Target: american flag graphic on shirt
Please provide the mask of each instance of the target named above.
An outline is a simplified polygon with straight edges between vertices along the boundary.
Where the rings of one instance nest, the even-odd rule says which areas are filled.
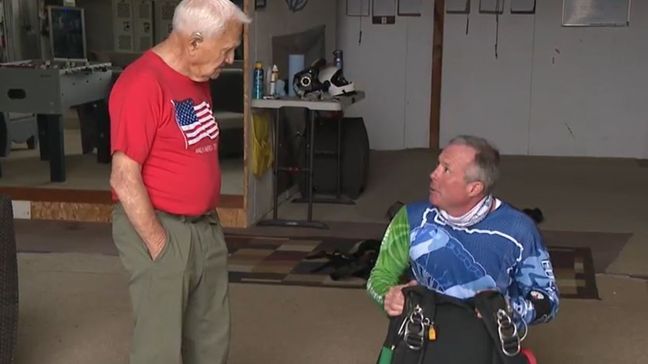
[[[179,101],[173,101],[175,108],[176,120],[180,129],[185,139],[186,147],[192,146],[205,138],[214,139],[219,135],[219,130],[218,125],[215,120],[210,105],[204,101],[197,105],[190,99]]]

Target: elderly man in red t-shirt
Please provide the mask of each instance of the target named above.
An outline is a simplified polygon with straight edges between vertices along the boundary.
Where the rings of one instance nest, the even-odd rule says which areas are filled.
[[[243,26],[251,20],[229,0],[183,0],[175,9],[172,31],[168,38],[145,53],[125,69],[112,90],[109,103],[113,160],[110,181],[116,203],[113,213],[113,237],[123,264],[130,274],[130,294],[135,318],[130,364],[147,363],[224,363],[227,359],[229,343],[230,319],[228,300],[227,251],[221,226],[215,211],[220,196],[221,178],[218,157],[219,126],[212,113],[209,81],[217,77],[224,66],[233,62],[235,49],[239,46]]]

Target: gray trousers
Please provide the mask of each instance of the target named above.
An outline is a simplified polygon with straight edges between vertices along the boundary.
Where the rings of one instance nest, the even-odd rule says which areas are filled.
[[[134,318],[134,327],[130,358],[130,364],[214,364],[226,363],[229,349],[230,317],[228,294],[227,249],[222,229],[216,214],[197,217],[184,217],[158,212],[157,216],[165,229],[168,237],[164,248],[156,260],[152,260],[144,243],[132,226],[121,205],[114,206],[112,218],[113,238],[123,265],[130,275],[129,288]]]

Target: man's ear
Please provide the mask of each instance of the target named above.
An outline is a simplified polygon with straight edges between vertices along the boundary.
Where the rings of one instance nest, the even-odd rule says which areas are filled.
[[[195,51],[203,40],[203,37],[201,33],[199,32],[195,32],[191,35],[190,40],[190,49],[193,51]]]
[[[468,189],[468,193],[470,197],[474,197],[483,194],[485,190],[485,186],[483,182],[481,181],[477,181],[469,183]]]

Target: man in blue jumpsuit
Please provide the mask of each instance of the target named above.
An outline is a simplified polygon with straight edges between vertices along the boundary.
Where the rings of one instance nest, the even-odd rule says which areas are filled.
[[[529,325],[551,321],[556,316],[559,305],[559,297],[549,255],[536,225],[527,215],[493,196],[492,191],[499,174],[499,152],[484,139],[471,136],[460,136],[452,140],[439,156],[439,164],[430,176],[429,201],[406,205],[397,213],[385,233],[378,258],[367,284],[368,291],[373,300],[381,306],[390,317],[402,315],[405,300],[402,290],[406,286],[421,285],[435,292],[463,300],[472,298],[480,292],[490,290],[498,291],[505,297],[516,313],[515,321]],[[415,280],[400,286],[399,279],[409,270]]]

